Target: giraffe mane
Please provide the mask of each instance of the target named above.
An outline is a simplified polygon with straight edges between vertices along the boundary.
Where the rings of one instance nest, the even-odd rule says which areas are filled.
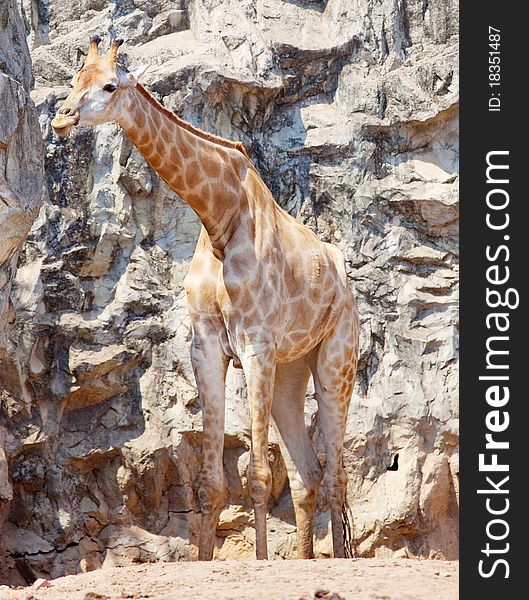
[[[224,147],[234,149],[240,152],[251,162],[251,160],[244,146],[241,142],[237,142],[225,139],[219,136],[214,135],[197,128],[181,118],[173,112],[162,105],[141,83],[137,83],[136,88],[140,93],[150,104],[154,106],[170,119],[184,129],[201,138]]]

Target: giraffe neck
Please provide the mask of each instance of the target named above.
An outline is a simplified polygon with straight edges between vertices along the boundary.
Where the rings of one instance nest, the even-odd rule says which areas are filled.
[[[249,165],[242,145],[219,138],[198,130],[163,107],[139,83],[135,88],[131,88],[123,99],[123,115],[118,121],[133,143],[159,175],[197,214],[209,235],[214,249],[221,251],[237,226],[244,211],[243,202],[244,196],[241,183],[242,173]]]

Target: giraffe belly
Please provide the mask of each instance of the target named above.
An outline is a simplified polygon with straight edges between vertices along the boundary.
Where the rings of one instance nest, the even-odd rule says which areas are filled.
[[[226,327],[226,334],[224,353],[232,359],[234,368],[242,368],[239,356],[249,344],[255,341],[269,340],[271,345],[276,347],[276,363],[288,363],[304,356],[317,346],[333,327],[342,309],[342,302],[338,301],[327,306],[325,310],[315,312],[311,319],[303,318],[296,319],[286,322],[282,313],[277,314],[278,318],[270,320],[265,318],[259,323],[254,321],[252,326],[247,328],[243,325],[244,319],[233,318],[233,315],[228,316],[225,310],[222,311]]]
[[[236,325],[230,333],[230,327],[226,327],[227,336],[225,354],[231,358],[233,367],[239,369],[243,368],[238,354],[243,353],[247,342],[261,337],[258,332],[260,328],[263,335],[270,338],[271,342],[276,348],[276,363],[283,363],[291,362],[306,355],[317,346],[333,327],[339,312],[329,307],[328,313],[320,318],[318,323],[311,327],[302,326],[291,329],[274,328],[275,332],[271,330],[269,322],[263,321],[262,327],[254,326],[249,332]]]
[[[289,299],[284,303],[283,310],[287,318],[283,319],[284,327],[278,338],[277,354],[278,362],[290,362],[305,355],[318,345],[334,326],[346,303],[348,289],[336,274],[334,265],[322,261],[322,256],[318,253],[313,253],[313,264],[311,281],[306,292],[298,297]],[[332,273],[331,279],[327,276]]]
[[[331,306],[329,306],[327,315],[318,315],[311,327],[305,327],[293,328],[285,332],[280,342],[277,347],[277,363],[283,363],[291,362],[306,355],[317,346],[332,328],[337,319],[338,311]],[[318,319],[319,316],[324,318]]]
[[[273,268],[264,269],[259,278],[252,281],[246,272],[228,277],[229,262],[220,273],[217,283],[217,301],[225,325],[227,336],[228,355],[233,358],[234,366],[239,366],[247,348],[269,344],[275,349],[277,363],[291,362],[307,354],[318,345],[334,326],[345,305],[349,291],[344,268],[341,274],[337,264],[339,258],[343,263],[343,257],[333,255],[338,252],[333,247],[330,251],[317,240],[319,245],[308,251],[308,260],[288,263],[286,269],[281,262]],[[290,275],[289,279],[280,278],[286,272]]]

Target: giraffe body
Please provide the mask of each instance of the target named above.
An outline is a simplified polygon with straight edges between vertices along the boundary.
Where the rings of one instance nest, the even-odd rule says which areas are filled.
[[[198,559],[212,559],[218,518],[223,505],[223,445],[224,439],[225,379],[229,361],[243,369],[247,384],[251,424],[251,457],[247,481],[255,512],[257,558],[267,558],[266,517],[271,478],[268,460],[268,428],[273,418],[287,468],[297,524],[298,555],[303,558],[313,557],[313,520],[322,471],[304,424],[304,403],[309,377],[313,375],[326,453],[326,463],[323,477],[330,505],[334,556],[344,557],[342,510],[345,500],[346,477],[342,464],[345,425],[357,366],[359,321],[356,305],[347,280],[342,252],[321,240],[278,206],[241,145],[201,132],[165,109],[130,75],[116,65],[117,42],[106,57],[98,56],[97,40],[92,41],[85,65],[74,79],[74,89],[51,124],[60,136],[78,124],[94,125],[111,120],[117,121],[155,170],[196,212],[203,225],[185,283],[193,334],[191,357],[203,410],[203,464],[199,495],[202,517]]]

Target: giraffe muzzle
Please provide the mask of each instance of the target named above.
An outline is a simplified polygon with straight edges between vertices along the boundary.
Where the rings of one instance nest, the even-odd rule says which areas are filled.
[[[79,122],[80,116],[79,111],[63,105],[58,111],[51,123],[52,128],[59,137],[65,137]]]

